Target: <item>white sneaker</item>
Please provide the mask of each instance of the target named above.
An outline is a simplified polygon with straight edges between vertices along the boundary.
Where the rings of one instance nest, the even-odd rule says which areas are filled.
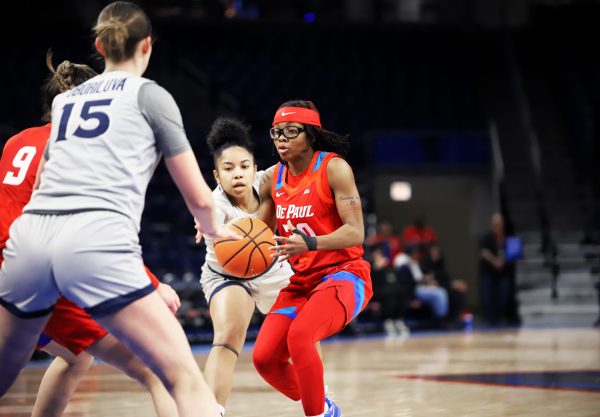
[[[327,397],[325,397],[325,401],[327,410],[324,414],[324,417],[341,417],[342,413],[341,414],[341,409],[330,399]]]
[[[398,319],[394,321],[394,325],[397,331],[400,336],[406,336],[410,335],[410,328],[406,325],[402,319]]]
[[[383,326],[387,336],[391,337],[395,336],[399,333],[398,332],[393,320],[391,319],[386,319],[383,324]]]

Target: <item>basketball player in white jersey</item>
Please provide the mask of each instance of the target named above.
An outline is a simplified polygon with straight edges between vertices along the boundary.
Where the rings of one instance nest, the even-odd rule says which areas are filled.
[[[113,2],[101,11],[95,30],[97,51],[105,58],[106,72],[57,97],[53,103],[50,139],[40,165],[41,181],[21,216],[12,224],[0,276],[0,396],[8,390],[27,361],[58,297],[61,293],[91,314],[95,320],[136,353],[161,379],[176,401],[180,416],[218,417],[217,403],[196,364],[182,328],[149,283],[143,266],[138,236],[146,188],[160,158],[164,153],[166,166],[182,194],[192,215],[198,220],[203,234],[212,237],[236,237],[217,222],[212,195],[202,176],[183,129],[180,113],[172,97],[155,83],[141,77],[147,67],[152,50],[151,25],[147,16],[139,6],[128,2]]]
[[[216,260],[212,238],[206,237],[207,252],[200,282],[209,306],[214,332],[213,345],[206,364],[204,374],[208,384],[214,392],[222,414],[232,388],[234,367],[245,340],[248,327],[256,306],[261,313],[266,314],[275,301],[280,290],[289,283],[289,278],[293,273],[288,262],[274,262],[269,270],[259,277],[249,280],[239,280],[226,274]],[[215,121],[207,138],[210,151],[214,158],[214,176],[219,186],[212,191],[216,207],[217,221],[224,224],[245,217],[256,217],[260,204],[258,190],[264,171],[257,172],[248,127],[234,119],[219,118]],[[198,242],[202,236],[197,235]]]

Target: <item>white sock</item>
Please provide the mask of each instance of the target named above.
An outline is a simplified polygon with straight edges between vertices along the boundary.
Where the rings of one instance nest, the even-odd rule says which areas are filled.
[[[324,413],[314,416],[305,416],[308,417],[324,417]]]
[[[221,416],[222,417],[225,415],[225,409],[222,405],[218,404],[217,405],[218,411],[220,412]]]

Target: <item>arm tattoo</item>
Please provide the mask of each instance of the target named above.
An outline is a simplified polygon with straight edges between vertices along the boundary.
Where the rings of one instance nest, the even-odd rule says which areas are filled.
[[[362,209],[360,196],[339,196],[340,208],[341,211],[361,211]]]

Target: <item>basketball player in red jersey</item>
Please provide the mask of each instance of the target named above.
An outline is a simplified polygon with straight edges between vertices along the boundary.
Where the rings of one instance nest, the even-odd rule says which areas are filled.
[[[37,345],[56,357],[43,376],[31,417],[52,417],[62,415],[70,398],[95,356],[120,369],[146,387],[152,395],[157,413],[161,417],[178,416],[176,405],[158,378],[127,348],[110,335],[82,309],[67,299],[60,297]],[[10,224],[20,215],[23,208],[29,201],[36,182],[36,172],[50,134],[51,125],[48,123],[42,126],[26,129],[9,139],[4,148],[0,162],[0,267],[3,262],[2,252],[8,239]],[[96,72],[86,65],[75,64],[65,61],[54,70],[51,63],[51,54],[47,55],[47,64],[52,73],[42,88],[44,112],[43,121],[49,121],[52,101],[57,94],[68,90],[95,76]],[[179,297],[168,285],[163,284],[146,268],[149,278],[174,313],[179,308]]]
[[[42,126],[26,129],[9,139],[4,147],[0,163],[0,265],[3,260],[2,254],[9,236],[8,232],[11,224],[21,213],[25,205],[29,202],[36,180],[36,173],[51,131],[50,123],[52,102],[55,96],[76,86],[97,75],[95,71],[86,65],[75,64],[65,61],[55,71],[52,66],[50,51],[47,55],[47,64],[52,74],[46,81],[42,88],[43,104],[43,122],[49,122]]]
[[[261,219],[273,227],[277,226],[280,236],[276,237],[280,244],[273,248],[281,260],[289,260],[295,272],[288,286],[281,290],[277,300],[264,321],[255,345],[253,359],[257,370],[266,381],[292,400],[301,400],[305,416],[341,417],[341,409],[325,396],[322,362],[314,344],[340,331],[364,309],[372,294],[369,263],[362,259],[364,234],[361,201],[351,168],[342,157],[348,147],[345,138],[321,128],[319,112],[311,101],[291,101],[283,104],[276,112],[270,132],[281,161],[266,174],[261,187]]]

